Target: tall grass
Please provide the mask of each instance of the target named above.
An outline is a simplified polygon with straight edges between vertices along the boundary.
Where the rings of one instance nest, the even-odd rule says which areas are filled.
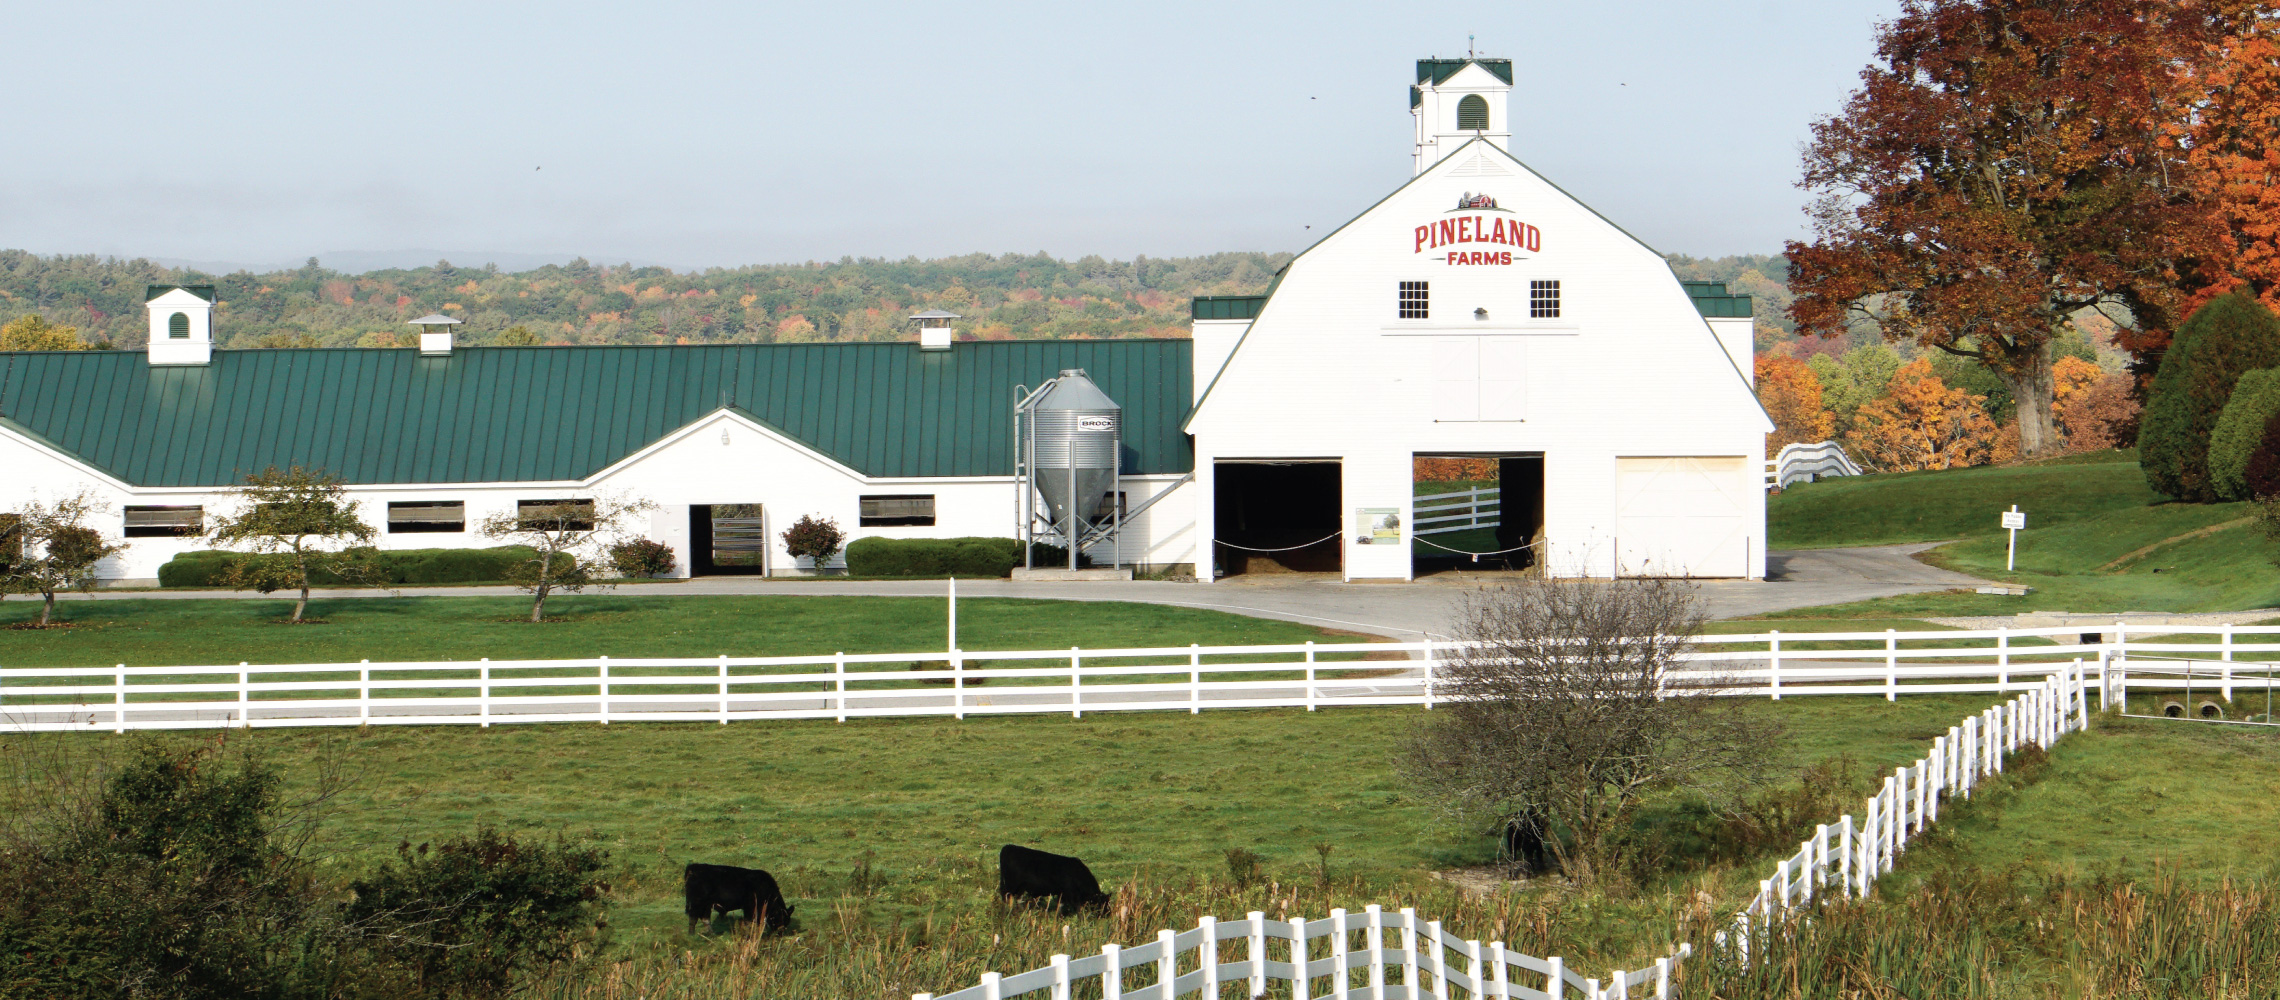
[[[1711,1000],[1981,1000],[2054,1000],[2207,998],[2231,1000],[2280,996],[2280,882],[2265,878],[2194,884],[2170,866],[2143,883],[2098,878],[2082,883],[2016,870],[1990,875],[1970,872],[1933,878],[1894,898],[1841,903],[1755,932],[1749,962],[1700,936],[1697,959],[1680,970],[1681,996]]]

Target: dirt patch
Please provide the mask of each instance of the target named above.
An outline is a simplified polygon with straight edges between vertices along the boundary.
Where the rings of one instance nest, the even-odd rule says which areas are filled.
[[[1468,897],[1485,898],[1506,890],[1527,888],[1531,883],[1531,879],[1511,877],[1506,867],[1495,865],[1483,865],[1431,872],[1432,878],[1454,885]]]
[[[286,625],[326,625],[330,624],[329,620],[324,618],[317,618],[305,617],[298,620],[288,618],[270,620],[269,624]]]
[[[44,625],[36,621],[28,621],[8,624],[4,627],[9,630],[51,630],[70,629],[79,627],[79,623],[62,621],[52,621]]]

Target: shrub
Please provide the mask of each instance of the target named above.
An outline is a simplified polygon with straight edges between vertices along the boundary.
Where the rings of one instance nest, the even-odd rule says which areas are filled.
[[[347,580],[330,573],[312,573],[312,582],[321,586],[358,585],[425,585],[494,582],[507,579],[511,569],[534,557],[534,551],[526,546],[503,546],[487,548],[444,548],[400,550],[354,549],[349,552],[373,568],[371,579]],[[158,569],[161,587],[224,587],[231,569],[246,554],[223,551],[200,550],[180,553]]]
[[[2244,465],[2243,484],[2246,494],[2256,498],[2280,497],[2280,415],[2276,415],[2266,422],[2259,444]]]
[[[583,845],[522,839],[487,828],[435,844],[399,844],[396,860],[351,885],[355,897],[346,914],[351,924],[365,928],[381,955],[413,972],[420,995],[437,997],[505,994],[521,973],[569,961],[606,930],[606,886],[601,877],[607,853]]]
[[[673,549],[666,544],[648,539],[632,539],[610,546],[608,553],[614,567],[622,577],[661,577],[673,573],[677,564]]]
[[[867,537],[850,544],[847,549],[847,568],[853,576],[914,576],[1007,577],[1022,561],[1021,543],[1018,539],[986,537],[934,538],[895,538]],[[1032,551],[1036,566],[1065,566],[1067,557],[1064,548],[1037,543]],[[1090,565],[1089,557],[1080,558],[1080,565]]]
[[[2180,326],[2155,375],[2141,422],[2138,439],[2141,465],[2150,487],[2158,493],[2189,502],[2212,502],[2218,497],[2210,470],[2210,438],[2241,376],[2251,370],[2280,366],[2280,320],[2253,298],[2234,292],[2217,298],[2198,310]]]
[[[822,569],[833,555],[839,552],[845,541],[845,534],[833,519],[819,518],[814,515],[805,515],[782,534],[788,553],[794,558],[811,557],[816,568]]]
[[[2280,369],[2258,369],[2243,374],[2221,412],[2208,444],[2208,462],[2212,489],[2218,498],[2226,500],[2250,499],[2243,477],[2249,458],[2262,442],[2265,427],[2273,416],[2280,415]]]

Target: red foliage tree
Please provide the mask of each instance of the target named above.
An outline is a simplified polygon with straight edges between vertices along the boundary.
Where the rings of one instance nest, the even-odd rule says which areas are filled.
[[[2054,425],[2051,342],[2073,312],[2099,304],[2125,305],[2140,327],[2167,330],[2177,312],[2179,268],[2214,253],[2222,235],[2198,199],[2173,134],[2195,92],[2189,61],[2215,39],[2221,19],[2189,0],[1904,0],[1901,15],[1880,30],[1877,59],[1841,113],[1816,123],[1801,185],[1817,195],[1814,241],[1787,245],[1796,299],[1789,309],[1801,332],[1835,336],[1857,315],[1875,319],[1886,336],[1980,360],[2013,387],[2024,453],[2039,458],[2060,446]]]

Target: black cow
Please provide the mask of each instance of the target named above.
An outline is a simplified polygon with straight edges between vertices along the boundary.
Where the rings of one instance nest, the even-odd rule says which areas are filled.
[[[776,882],[767,871],[720,865],[689,863],[684,870],[685,914],[689,921],[689,930],[693,934],[699,921],[709,923],[716,913],[742,911],[741,920],[749,922],[764,920],[767,930],[779,930],[788,925],[793,909],[783,898]]]
[[[1550,872],[1554,865],[1554,859],[1546,838],[1550,834],[1548,818],[1537,810],[1529,809],[1507,820],[1503,830],[1503,843],[1504,855],[1529,874],[1542,874]]]
[[[1063,915],[1072,915],[1085,908],[1103,908],[1109,900],[1086,865],[1078,858],[1052,854],[1008,843],[1000,849],[1000,895],[1009,899],[1052,901]]]

